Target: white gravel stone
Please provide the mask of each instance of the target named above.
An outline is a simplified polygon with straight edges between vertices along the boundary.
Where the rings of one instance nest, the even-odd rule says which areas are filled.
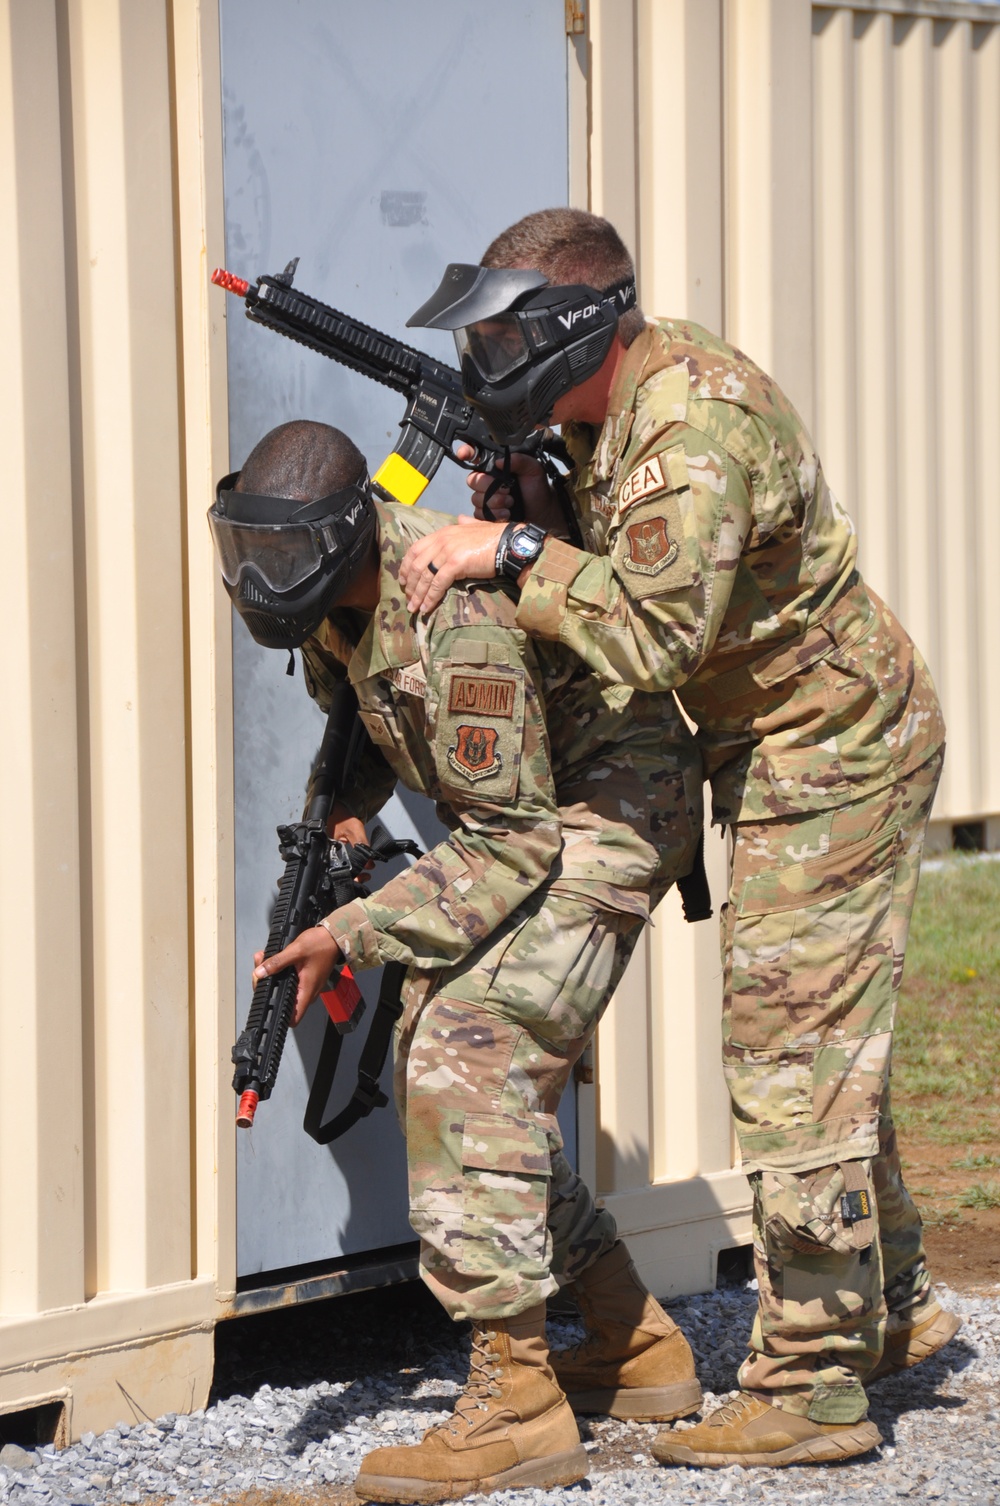
[[[349,1487],[365,1454],[374,1446],[417,1442],[427,1427],[448,1415],[465,1373],[465,1341],[420,1288],[409,1287],[251,1319],[220,1330],[216,1384],[210,1408],[187,1417],[174,1415],[85,1437],[62,1452],[6,1445],[0,1453],[0,1503],[7,1506],[134,1506],[157,1497],[200,1506],[252,1489],[314,1491],[319,1501],[329,1486]],[[581,1430],[592,1468],[586,1484],[568,1490],[503,1492],[492,1498],[501,1506],[752,1506],[857,1505],[859,1498],[876,1506],[916,1500],[996,1503],[1000,1498],[1000,1451],[994,1446],[1000,1409],[1000,1288],[985,1299],[941,1291],[945,1304],[963,1317],[965,1326],[944,1354],[872,1388],[871,1414],[884,1436],[883,1447],[862,1460],[829,1467],[707,1471],[660,1468],[648,1451],[658,1427],[599,1418],[586,1419]],[[743,1335],[749,1332],[756,1294],[750,1283],[676,1301],[670,1309],[692,1342],[709,1409],[733,1394]],[[553,1322],[556,1343],[578,1336],[572,1322]]]

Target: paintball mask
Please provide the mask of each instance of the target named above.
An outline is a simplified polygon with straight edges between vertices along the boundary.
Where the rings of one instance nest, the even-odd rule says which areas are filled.
[[[220,480],[208,517],[227,592],[255,641],[268,648],[291,649],[302,645],[347,588],[364,559],[374,536],[376,524],[368,474],[363,470],[355,482],[323,498],[305,502],[234,491],[239,472]]]
[[[450,264],[437,291],[407,322],[412,326],[454,330],[460,362],[464,395],[482,416],[498,445],[521,445],[533,429],[548,422],[557,399],[597,371],[611,347],[620,315],[637,305],[634,277],[600,292],[586,285],[551,286],[539,271]]]

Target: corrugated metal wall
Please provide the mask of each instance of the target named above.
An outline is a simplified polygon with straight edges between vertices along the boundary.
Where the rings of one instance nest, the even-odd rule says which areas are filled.
[[[1000,7],[896,0],[813,6],[805,0],[591,0],[587,194],[577,198],[613,220],[635,247],[646,313],[689,317],[725,334],[777,377],[815,432],[831,482],[860,527],[862,569],[900,615],[928,657],[942,693],[950,730],[947,772],[934,815],[950,837],[950,823],[985,816],[988,837],[1000,841],[1000,727],[1000,595],[991,582],[1000,529],[1000,473],[989,452],[1000,408]],[[675,1289],[709,1266],[712,1247],[746,1235],[746,1182],[732,1167],[727,1104],[718,1060],[721,977],[714,923],[686,928],[669,898],[598,1034],[599,1086],[583,1145],[593,1147],[593,1176],[659,1288]],[[716,900],[725,895],[725,853],[709,838],[710,869]]]
[[[232,1155],[215,1131],[221,1061],[218,1006],[231,974],[230,857],[217,814],[229,808],[227,690],[214,654],[229,638],[204,532],[204,498],[225,454],[224,426],[211,427],[213,335],[206,317],[206,204],[221,224],[221,178],[210,181],[220,125],[202,126],[219,91],[213,8],[107,0],[5,0],[0,6],[0,232],[8,284],[2,394],[9,472],[3,507],[13,598],[6,618],[0,884],[0,1412],[53,1397],[67,1403],[67,1429],[197,1405],[210,1383],[216,1298],[231,1266],[227,1181]]]
[[[993,577],[1000,544],[1000,472],[995,455],[1000,406],[1000,35],[999,7],[907,7],[864,5],[815,7],[813,16],[816,428],[828,472],[859,526],[861,568],[896,610],[926,654],[942,695],[949,731],[948,757],[934,817],[958,821],[1000,811],[1000,599]]]

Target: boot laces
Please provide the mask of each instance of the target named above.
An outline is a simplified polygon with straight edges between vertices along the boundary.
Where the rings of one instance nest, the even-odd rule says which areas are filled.
[[[502,1374],[501,1357],[491,1346],[497,1337],[496,1331],[474,1327],[468,1378],[456,1401],[453,1416],[440,1426],[454,1436],[460,1431],[456,1424],[472,1427],[480,1419],[479,1414],[489,1410],[490,1400],[502,1396],[502,1389],[497,1382]]]
[[[740,1392],[736,1397],[720,1406],[713,1417],[721,1424],[738,1422],[746,1411],[750,1410],[756,1398],[745,1392]]]

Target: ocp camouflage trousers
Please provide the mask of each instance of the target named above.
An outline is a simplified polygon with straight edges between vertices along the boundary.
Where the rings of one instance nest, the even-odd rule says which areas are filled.
[[[395,1069],[397,1107],[406,1134],[411,1222],[421,1241],[421,1276],[453,1318],[511,1317],[542,1300],[612,1247],[617,1235],[612,1215],[596,1208],[591,1193],[567,1162],[555,1113],[564,1088],[624,970],[642,926],[641,915],[598,908],[583,895],[556,887],[537,893],[459,967],[442,974],[412,973],[397,1035]]]
[[[905,780],[875,795],[825,812],[736,825],[732,885],[723,924],[726,989],[723,1053],[738,1137],[754,1193],[754,1251],[760,1298],[749,1357],[740,1370],[740,1385],[817,1421],[855,1421],[868,1406],[860,1379],[879,1359],[888,1311],[896,1321],[931,1298],[919,1215],[903,1184],[889,1101],[892,1029],[926,826],[942,763],[938,754]]]

